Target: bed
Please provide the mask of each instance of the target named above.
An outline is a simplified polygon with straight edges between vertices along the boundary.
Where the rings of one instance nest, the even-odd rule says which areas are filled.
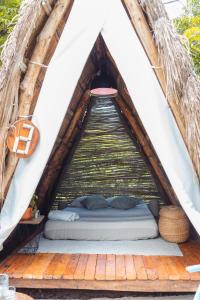
[[[70,239],[73,240],[113,240],[133,240],[154,238],[158,236],[158,229],[157,224],[152,214],[146,204],[142,203],[131,209],[125,210],[110,208],[98,209],[93,211],[83,208],[69,207],[64,210],[75,212],[79,214],[79,220],[72,222],[48,220],[45,225],[44,236],[49,239],[66,240]]]

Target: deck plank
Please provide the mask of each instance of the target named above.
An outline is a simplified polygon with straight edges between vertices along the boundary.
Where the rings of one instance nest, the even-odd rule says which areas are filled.
[[[184,257],[179,257],[175,256],[177,257],[172,257],[172,260],[175,266],[179,273],[180,278],[178,279],[183,280],[190,280],[191,276],[190,278],[190,273],[186,271],[184,263]]]
[[[147,280],[147,275],[144,264],[143,259],[144,258],[140,255],[136,256],[133,256],[133,259],[136,271],[136,276],[138,280]]]
[[[87,280],[95,280],[96,262],[97,264],[97,255],[95,254],[91,254],[93,255],[89,255],[85,271],[84,279]]]
[[[150,280],[154,280],[158,279],[158,273],[155,267],[155,261],[154,261],[152,256],[143,256],[143,258],[145,269],[147,274],[147,278]]]
[[[26,266],[28,267],[24,268],[24,272],[22,274],[22,278],[25,279],[31,279],[33,278],[34,270],[35,272],[34,266],[37,265],[38,256],[36,255],[34,255],[32,262],[28,265]]]
[[[107,258],[105,254],[98,254],[97,257],[97,262],[96,266],[95,279],[98,280],[105,280],[106,278],[106,258]]]
[[[155,259],[155,263],[157,267],[158,277],[159,280],[168,280],[169,278],[169,276],[167,266],[166,257],[164,256],[156,256]]]
[[[136,272],[134,264],[133,257],[132,255],[126,255],[124,256],[125,258],[125,264],[126,276],[127,280],[135,280],[136,278]]]
[[[60,258],[59,254],[54,254],[54,255],[51,261],[48,266],[44,272],[43,277],[45,279],[53,279],[53,275],[58,263],[59,263]]]
[[[12,264],[15,263],[16,255],[14,254],[8,257],[4,260],[1,262],[0,267],[0,271],[1,275],[3,273],[8,273],[8,271],[7,271]]]
[[[166,257],[166,265],[168,272],[169,276],[169,280],[178,280],[180,279],[180,275],[178,270],[177,270],[173,260],[173,257]]]
[[[74,273],[74,279],[81,280],[83,280],[84,279],[85,271],[89,255],[83,254],[81,254],[79,258],[78,263],[76,269]]]
[[[40,253],[39,254],[35,254],[33,259],[32,261],[27,268],[26,267],[23,274],[23,278],[30,279],[43,279],[43,275],[47,267],[52,259],[54,255],[55,254]]]
[[[16,256],[15,263],[13,264],[13,268],[10,268],[9,273],[9,277],[12,278],[23,278],[23,274],[25,270],[32,262],[34,258],[34,254],[25,255],[23,254],[19,254],[17,255]]]
[[[0,264],[0,272],[9,274],[11,283],[18,287],[45,288],[65,288],[88,289],[96,289],[134,291],[156,292],[157,291],[167,292],[169,291],[190,292],[195,290],[200,280],[200,272],[192,273],[188,273],[184,268],[189,265],[199,264],[200,258],[200,246],[195,242],[189,242],[180,245],[183,255],[182,257],[162,256],[151,256],[113,255],[59,254],[49,254],[45,253],[31,254],[15,254],[10,256]]]
[[[66,269],[66,267],[71,257],[71,255],[69,254],[58,254],[58,257],[57,264],[54,271],[53,272],[53,279],[58,279],[62,278],[64,273]]]
[[[184,261],[185,267],[191,265],[199,264],[199,260],[195,254],[195,251],[193,251],[190,241],[189,243],[184,243],[180,245],[181,250],[184,256]],[[200,280],[200,272],[193,272],[195,273],[190,273],[190,276],[191,280]]]
[[[74,279],[74,273],[77,267],[80,255],[78,254],[72,254],[67,265],[65,270],[63,274],[63,279]]]
[[[116,258],[116,280],[126,280],[126,276],[125,261],[124,255],[117,255]]]
[[[106,280],[115,280],[116,276],[115,273],[116,275],[116,256],[112,254],[108,254],[110,255],[107,255],[106,264]]]

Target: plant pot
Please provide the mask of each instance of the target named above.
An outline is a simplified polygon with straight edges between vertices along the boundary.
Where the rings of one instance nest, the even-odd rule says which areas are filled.
[[[32,213],[33,211],[31,207],[28,207],[24,213],[21,219],[23,221],[29,220],[32,219]]]

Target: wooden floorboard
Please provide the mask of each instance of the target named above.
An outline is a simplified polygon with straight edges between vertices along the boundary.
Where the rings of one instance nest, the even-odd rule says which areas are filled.
[[[21,288],[54,288],[104,290],[152,292],[194,292],[200,281],[200,272],[192,273],[188,273],[185,269],[186,265],[200,264],[200,246],[195,241],[179,245],[184,256],[179,257],[167,256],[116,255],[104,254],[95,255],[79,254],[50,254],[46,253],[30,254],[14,254],[0,263],[0,273],[7,273],[10,277],[11,284]]]

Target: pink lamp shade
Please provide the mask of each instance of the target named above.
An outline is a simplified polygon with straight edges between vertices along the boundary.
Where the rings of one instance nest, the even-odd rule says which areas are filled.
[[[92,97],[93,96],[103,96],[101,97],[105,96],[116,97],[118,92],[116,89],[110,88],[95,88],[97,89],[92,89],[90,92]]]

